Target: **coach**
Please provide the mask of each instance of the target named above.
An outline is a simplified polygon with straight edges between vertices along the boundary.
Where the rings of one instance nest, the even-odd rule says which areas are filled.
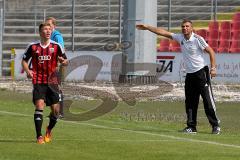
[[[183,129],[183,132],[188,133],[198,133],[196,128],[197,124],[197,111],[199,102],[200,94],[203,100],[205,112],[208,119],[212,127],[212,134],[220,134],[220,127],[219,125],[220,121],[217,117],[216,112],[216,108],[213,96],[212,91],[210,80],[210,76],[215,78],[216,74],[215,52],[213,50],[206,42],[202,37],[194,33],[193,32],[193,28],[191,20],[183,20],[181,25],[182,33],[178,34],[172,33],[160,28],[155,27],[143,24],[139,24],[135,27],[140,30],[148,30],[156,34],[175,40],[180,44],[183,55],[183,59],[185,64],[185,68],[187,73],[185,81],[185,103],[187,118],[187,127]],[[211,66],[210,71],[203,57],[205,52],[209,53],[210,61]]]

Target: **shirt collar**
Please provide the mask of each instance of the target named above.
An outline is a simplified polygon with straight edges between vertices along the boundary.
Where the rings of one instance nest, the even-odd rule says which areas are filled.
[[[40,40],[40,46],[45,49],[46,48],[48,47],[51,41],[51,39],[48,44],[44,46],[42,44]]]
[[[195,40],[194,39],[194,35],[195,33],[193,31],[189,39],[187,41],[184,36],[184,39],[186,42],[191,41]]]

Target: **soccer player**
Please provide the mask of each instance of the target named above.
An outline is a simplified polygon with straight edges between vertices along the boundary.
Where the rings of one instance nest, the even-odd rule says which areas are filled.
[[[215,53],[213,50],[206,42],[202,37],[194,33],[192,23],[190,20],[183,20],[181,24],[182,33],[178,34],[172,33],[165,30],[164,29],[142,24],[137,25],[136,28],[140,30],[148,30],[156,34],[175,40],[180,44],[183,55],[183,59],[185,64],[187,73],[185,81],[185,103],[187,118],[187,127],[182,132],[189,133],[198,133],[196,128],[197,124],[197,111],[199,102],[200,94],[203,100],[205,112],[210,123],[212,127],[212,134],[220,134],[220,128],[219,124],[220,122],[216,114],[216,108],[212,92],[210,81],[210,75],[215,78],[216,74],[216,70]],[[205,52],[209,54],[211,68],[209,69],[205,61],[203,56]]]
[[[55,18],[53,17],[48,17],[45,22],[50,24],[52,31],[51,37],[50,39],[58,43],[62,46],[63,49],[64,47],[64,40],[62,35],[57,29],[56,31],[56,26],[57,22]],[[64,116],[63,107],[64,103],[63,105],[63,99],[64,97],[62,92],[61,90],[59,95],[60,97],[60,111],[59,118],[63,118]],[[59,68],[60,75],[61,79],[64,73],[64,67],[62,66],[59,67]]]
[[[57,43],[51,40],[50,41],[51,32],[52,32],[50,24],[46,23],[39,24],[39,29],[40,41],[34,42],[28,45],[23,56],[22,63],[23,68],[27,75],[27,77],[32,79],[33,87],[33,102],[35,106],[34,120],[35,124],[37,143],[40,144],[51,141],[51,136],[52,130],[56,123],[59,115],[59,96],[56,89],[58,86],[58,81],[54,80],[53,76],[56,70],[59,61],[63,66],[68,64],[67,58],[62,47]],[[46,133],[43,138],[41,131],[43,120],[43,112],[45,104],[51,107],[51,111],[49,119],[49,124],[46,129]],[[31,57],[32,61],[32,69],[29,69],[28,62]]]

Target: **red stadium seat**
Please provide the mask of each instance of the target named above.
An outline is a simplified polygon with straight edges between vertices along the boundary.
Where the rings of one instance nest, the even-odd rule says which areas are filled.
[[[229,52],[232,53],[240,53],[240,48],[230,48]]]
[[[169,52],[170,50],[170,43],[169,39],[162,39],[160,42],[160,47],[158,48],[158,52]]]
[[[219,31],[217,30],[209,30],[208,39],[209,40],[218,40],[219,38]]]
[[[231,53],[240,53],[240,40],[233,40],[231,44],[231,46],[229,50]]]
[[[231,26],[231,31],[233,32],[237,30],[240,30],[240,21],[235,21],[237,22],[233,22]]]
[[[228,30],[231,30],[231,22],[229,21],[225,21],[221,22],[220,28],[220,32]]]
[[[215,50],[213,51],[217,51],[218,45],[218,43],[217,43],[219,39],[219,22],[217,21],[211,21],[210,23],[209,21],[209,25],[208,28],[209,26],[208,39],[208,44],[210,41],[210,44],[209,45]]]
[[[197,30],[196,33],[197,34],[201,36],[202,37],[207,41],[208,35],[208,31],[205,29],[199,29],[201,30]]]
[[[208,28],[209,26],[209,31],[215,30],[219,31],[219,22],[217,21],[213,21],[209,22]]]
[[[229,53],[230,44],[230,40],[228,39],[220,39],[219,46],[218,47],[218,51],[217,49],[218,53]]]
[[[232,20],[234,22],[240,21],[240,12],[238,12],[234,14]]]
[[[179,43],[177,41],[173,40],[172,42],[171,40],[170,51],[175,52],[181,52],[181,49]]]
[[[240,30],[237,30],[233,31],[231,35],[231,39],[232,41],[236,40],[240,40]]]
[[[210,39],[208,40],[208,44],[216,53],[218,50],[218,40],[214,39]]]
[[[220,38],[218,39],[223,40],[230,40],[231,38],[231,31],[229,30],[223,30],[220,34]]]

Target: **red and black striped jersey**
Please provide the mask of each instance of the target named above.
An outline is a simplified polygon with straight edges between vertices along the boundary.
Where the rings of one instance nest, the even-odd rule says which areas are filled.
[[[58,57],[63,57],[64,59],[68,59],[67,58],[62,47],[57,43],[51,40],[50,39],[50,43],[48,45],[44,46],[41,45],[40,41],[29,44],[23,56],[23,60],[27,61],[27,63],[31,57],[31,59],[33,75],[32,83],[35,84],[48,84],[51,77],[52,80],[52,75],[55,75],[58,64]]]

